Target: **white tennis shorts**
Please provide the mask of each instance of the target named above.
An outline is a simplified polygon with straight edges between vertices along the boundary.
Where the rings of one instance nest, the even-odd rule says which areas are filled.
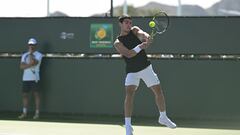
[[[153,70],[152,65],[149,65],[148,67],[138,72],[134,73],[128,73],[125,80],[125,86],[133,85],[138,86],[139,86],[140,80],[141,78],[144,81],[148,88],[149,87],[156,85],[161,83],[160,82],[159,79],[157,75]]]

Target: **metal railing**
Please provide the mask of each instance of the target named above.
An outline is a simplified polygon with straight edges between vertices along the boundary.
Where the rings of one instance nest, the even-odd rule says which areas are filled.
[[[202,54],[180,53],[153,53],[147,55],[149,59],[158,59],[177,60],[240,60],[240,54]],[[119,54],[113,53],[100,53],[96,54],[92,53],[46,53],[42,55],[44,55],[44,58],[54,58],[59,59],[57,58],[74,59],[120,59],[123,57]],[[20,58],[22,54],[20,53],[0,53],[0,58]]]

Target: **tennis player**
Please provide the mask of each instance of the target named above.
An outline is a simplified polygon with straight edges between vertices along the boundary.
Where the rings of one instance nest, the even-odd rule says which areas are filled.
[[[176,124],[174,123],[167,117],[164,96],[160,86],[160,82],[157,76],[153,70],[151,63],[148,59],[145,51],[149,46],[151,42],[149,34],[145,32],[136,26],[132,26],[132,19],[129,15],[124,15],[119,17],[120,34],[115,41],[114,46],[118,52],[122,55],[126,63],[126,72],[127,74],[125,80],[125,84],[126,94],[124,107],[126,135],[132,135],[133,130],[131,122],[131,117],[133,109],[133,102],[135,93],[139,85],[139,84],[141,78],[149,88],[154,92],[156,104],[159,110],[160,114],[158,122],[161,124],[166,126],[170,128],[176,128]]]
[[[36,107],[35,114],[33,117],[33,119],[38,119],[39,117],[40,98],[39,90],[39,86],[40,75],[39,77],[40,66],[42,58],[42,54],[38,51],[36,49],[37,43],[36,39],[32,38],[30,38],[28,42],[28,51],[23,54],[21,58],[21,62],[20,67],[24,72],[23,73],[23,85],[22,89],[23,101],[23,110],[22,114],[17,118],[22,119],[23,119],[27,117],[27,109],[29,100],[28,97],[30,92],[33,92],[35,99],[35,103]]]

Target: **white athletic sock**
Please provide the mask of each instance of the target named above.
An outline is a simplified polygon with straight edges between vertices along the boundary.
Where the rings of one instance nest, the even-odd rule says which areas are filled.
[[[38,115],[39,114],[39,110],[36,110],[35,113],[36,114]]]
[[[131,117],[125,117],[125,126],[131,126]]]
[[[25,107],[23,107],[23,113],[26,114],[27,114],[27,108]]]
[[[160,110],[160,118],[161,116],[164,117],[166,116],[166,111],[161,112]]]
[[[125,125],[126,131],[126,135],[132,135],[133,129],[131,123],[131,117],[125,117]]]

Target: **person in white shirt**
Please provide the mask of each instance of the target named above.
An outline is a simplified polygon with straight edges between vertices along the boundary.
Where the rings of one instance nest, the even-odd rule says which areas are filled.
[[[22,119],[23,119],[27,117],[27,109],[29,101],[29,93],[32,92],[35,98],[35,102],[36,108],[35,115],[34,113],[33,119],[38,119],[39,117],[40,99],[39,88],[38,84],[39,85],[40,76],[39,76],[41,61],[43,56],[40,52],[36,50],[37,43],[36,39],[32,38],[30,38],[28,42],[28,51],[23,54],[21,58],[20,69],[24,70],[23,71],[23,76],[22,80],[23,82],[22,90],[23,102],[23,110],[22,114],[17,118]]]

